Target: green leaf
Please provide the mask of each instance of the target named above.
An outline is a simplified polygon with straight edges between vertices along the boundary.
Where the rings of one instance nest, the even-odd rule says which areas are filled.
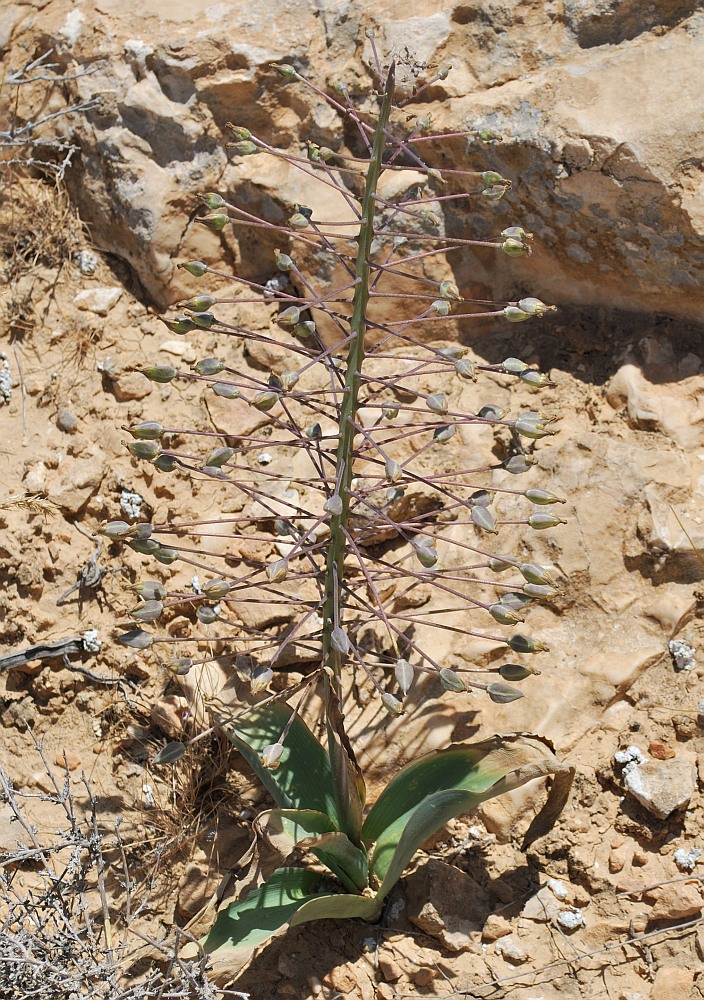
[[[333,832],[322,836],[314,843],[307,845],[309,850],[339,878],[350,891],[361,893],[368,885],[368,864],[366,852],[352,844],[348,837],[342,832]]]
[[[251,950],[288,924],[295,913],[306,903],[320,895],[314,891],[321,883],[321,875],[302,869],[284,868],[278,870],[262,885],[250,892],[245,900],[235,902],[219,913],[212,928],[201,942],[205,951],[211,953],[224,949]]]
[[[326,717],[329,754],[331,763],[332,779],[339,820],[339,829],[346,833],[353,843],[359,845],[361,841],[362,815],[366,793],[363,777],[344,727],[344,720],[337,696],[330,690],[326,706]]]
[[[299,717],[294,720],[286,737],[284,750],[278,768],[272,771],[263,766],[259,756],[266,747],[278,741],[294,710],[282,702],[274,702],[253,709],[235,723],[223,727],[228,738],[240,751],[280,807],[285,808],[316,810],[330,817],[336,830],[339,826],[330,763],[327,752]]]
[[[362,830],[363,841],[371,853],[371,873],[382,886],[379,894],[388,892],[422,842],[451,818],[474,808],[482,802],[535,778],[549,774],[557,774],[547,804],[531,826],[535,839],[547,831],[546,816],[553,823],[566,800],[575,771],[554,756],[546,741],[523,734],[513,734],[505,737],[498,736],[473,744],[460,744],[434,752],[406,766],[388,785],[367,817]]]
[[[339,894],[331,895],[319,895],[305,902],[295,913],[290,921],[290,926],[297,926],[305,922],[322,919],[346,919],[355,918],[369,920],[373,920],[377,918],[381,910],[381,899],[359,895]]]
[[[366,853],[353,845],[345,834],[336,831],[332,820],[322,813],[311,810],[296,810],[278,809],[265,812],[257,817],[256,828],[278,854],[282,863],[297,845],[310,851],[336,875],[351,892],[362,892],[368,884],[368,869]]]

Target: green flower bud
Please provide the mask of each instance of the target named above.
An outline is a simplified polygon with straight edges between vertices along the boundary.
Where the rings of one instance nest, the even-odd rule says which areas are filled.
[[[498,530],[493,513],[488,507],[480,505],[472,506],[470,516],[472,523],[481,529],[490,533],[498,534]]]
[[[262,390],[255,395],[250,401],[250,405],[261,411],[268,411],[272,409],[278,401],[279,397],[279,393],[269,390]]]
[[[431,179],[437,180],[440,184],[444,184],[445,182],[440,171],[434,168],[427,168],[427,177]]]
[[[193,660],[188,657],[179,657],[171,660],[166,663],[165,666],[169,671],[177,676],[184,676],[189,673],[193,665]]]
[[[441,349],[438,353],[440,357],[452,360],[462,359],[467,352],[466,348],[459,345],[454,345],[449,347]]]
[[[387,692],[383,692],[381,696],[381,701],[383,706],[390,715],[397,716],[403,714],[403,707],[401,702],[391,694]]]
[[[389,503],[394,503],[399,500],[405,496],[405,488],[396,486],[395,487],[391,487],[386,490],[386,498]]]
[[[449,668],[441,668],[438,674],[441,685],[446,690],[458,692],[466,690],[466,684],[461,676]]]
[[[222,231],[229,221],[229,216],[224,213],[214,213],[210,215],[198,217],[197,221],[213,231]]]
[[[512,636],[506,641],[508,646],[515,652],[520,653],[535,653],[549,651],[549,647],[541,641],[525,635],[517,634]]]
[[[548,491],[535,488],[530,488],[524,492],[524,495],[531,503],[539,505],[547,505],[555,503],[565,503],[566,500],[555,495]]]
[[[144,581],[133,585],[130,589],[141,597],[146,601],[155,600],[163,600],[167,593],[166,589],[161,583],[154,581]]]
[[[210,192],[201,196],[202,203],[209,209],[214,211],[218,209],[223,208],[226,204],[225,200],[218,194],[213,192]]]
[[[227,121],[226,126],[233,136],[236,141],[242,141],[251,138],[251,132],[245,127],[233,124]]]
[[[133,550],[141,554],[152,555],[160,549],[160,544],[156,539],[150,538],[133,538],[128,542],[128,546]]]
[[[292,228],[298,230],[302,230],[308,227],[310,220],[302,212],[295,212],[288,220],[288,225]]]
[[[277,583],[286,579],[288,572],[288,560],[284,559],[280,559],[266,566],[266,573],[269,583]]]
[[[168,473],[173,472],[176,467],[181,464],[177,458],[171,455],[161,454],[153,462],[154,467],[163,472]]]
[[[490,506],[494,499],[495,494],[492,491],[481,489],[472,493],[469,499],[469,502],[472,507],[486,507]]]
[[[334,516],[340,516],[344,510],[342,498],[337,493],[330,496],[323,506],[323,509]]]
[[[540,388],[547,386],[554,386],[555,384],[546,374],[532,369],[529,369],[519,374],[519,378],[524,382],[534,387]]]
[[[164,384],[172,381],[179,373],[177,369],[168,365],[159,365],[144,369],[137,369],[151,381]]]
[[[191,369],[200,375],[211,376],[217,374],[223,370],[226,366],[221,361],[215,358],[207,358],[195,363]]]
[[[297,326],[299,324],[301,312],[299,308],[295,306],[290,306],[282,311],[276,318],[278,325],[283,327],[290,328]]]
[[[276,770],[280,765],[284,747],[282,743],[277,743],[265,746],[260,756],[260,760],[264,768],[271,771]]]
[[[433,434],[433,439],[440,443],[444,443],[450,440],[454,435],[457,429],[453,423],[448,425],[442,425],[437,428],[436,429]]]
[[[513,305],[507,305],[502,311],[504,318],[513,323],[522,322],[531,318],[530,314]]]
[[[489,404],[484,406],[478,411],[477,416],[483,419],[497,421],[502,420],[509,410],[498,406],[494,404]]]
[[[345,656],[349,654],[351,647],[350,641],[345,631],[342,628],[338,627],[332,630],[331,637],[331,648]]]
[[[277,269],[283,272],[287,272],[294,268],[294,261],[289,255],[282,253],[279,249],[275,249],[274,252]]]
[[[186,751],[186,745],[179,741],[172,741],[165,745],[159,753],[152,759],[152,765],[174,764],[183,757]]]
[[[295,69],[291,66],[287,64],[278,64],[273,67],[280,75],[284,80],[288,81],[292,79],[296,74]]]
[[[191,314],[191,318],[194,324],[199,328],[206,329],[210,329],[216,320],[215,316],[211,312],[205,311],[207,312],[195,312]]]
[[[123,429],[131,433],[133,437],[142,440],[159,440],[164,432],[164,427],[158,421],[145,421],[135,425],[123,427]]]
[[[330,162],[336,155],[334,151],[328,147],[324,146],[320,146],[318,152],[319,158],[325,162]]]
[[[395,483],[401,479],[403,475],[403,470],[399,463],[391,459],[388,459],[385,464],[385,475],[388,482]]]
[[[126,442],[127,448],[134,457],[141,460],[152,461],[161,453],[161,447],[155,440],[137,440],[130,442]]]
[[[190,299],[190,300],[183,304],[183,308],[191,312],[195,312],[199,313],[204,312],[210,308],[217,301],[213,296],[206,294],[201,294]]]
[[[109,538],[122,540],[128,537],[132,527],[126,522],[121,520],[109,521],[103,521],[98,529],[98,533]]]
[[[445,80],[447,77],[452,67],[450,63],[449,65],[444,65],[439,68],[436,73],[436,77],[440,80]]]
[[[164,606],[162,602],[157,600],[149,600],[144,602],[130,612],[131,617],[139,621],[146,623],[153,622],[157,620],[163,612]]]
[[[203,591],[204,595],[211,599],[218,600],[227,596],[234,585],[230,582],[217,578],[206,583],[203,587]]]
[[[213,607],[206,605],[201,605],[196,611],[196,616],[200,623],[206,625],[214,624],[218,620],[219,616],[217,612]]]
[[[434,393],[425,398],[426,405],[431,411],[441,415],[448,413],[448,400],[445,393]]]
[[[439,288],[439,292],[442,299],[461,301],[461,297],[458,289],[455,283],[448,279],[441,282]]]
[[[531,249],[529,245],[521,241],[509,237],[505,239],[501,246],[501,250],[507,255],[511,257],[516,257],[531,254]]]
[[[559,594],[559,590],[553,586],[536,584],[530,583],[526,583],[522,588],[524,593],[533,599],[543,599],[553,597]]]
[[[501,704],[506,704],[524,697],[524,693],[517,689],[497,682],[487,685],[487,693],[493,702]]]
[[[431,123],[431,116],[428,112],[416,119],[416,128],[421,130],[425,130],[429,128]]]
[[[502,231],[501,236],[521,241],[529,240],[533,240],[533,234],[526,231],[521,227],[517,226],[512,226]]]
[[[316,327],[314,321],[309,320],[296,325],[293,330],[293,334],[301,340],[308,340],[316,331]]]
[[[544,567],[531,563],[523,563],[518,566],[519,571],[527,582],[533,584],[555,586],[555,579]]]
[[[528,367],[524,362],[516,358],[508,358],[503,361],[501,366],[506,373],[514,374],[518,374],[523,371],[525,371]]]
[[[235,154],[239,156],[246,156],[256,154],[260,148],[250,139],[225,144],[228,148],[232,149]]]
[[[210,387],[215,394],[224,398],[233,399],[239,398],[241,393],[238,387],[231,383],[227,382],[217,382],[215,383],[211,383]]]
[[[208,467],[214,467],[219,468],[228,463],[235,453],[234,449],[227,447],[218,447],[211,452],[204,464]]]
[[[382,415],[384,419],[391,420],[395,419],[399,413],[399,407],[390,405],[382,406]]]
[[[495,555],[488,560],[488,565],[492,572],[500,573],[505,571],[514,567],[515,563],[515,560],[508,556]]]
[[[525,437],[532,439],[539,439],[553,434],[556,432],[547,427],[548,418],[542,417],[538,414],[532,413],[527,413],[522,415],[514,421],[513,426],[516,432]]]
[[[438,299],[433,302],[429,308],[434,313],[441,316],[447,316],[450,312],[451,308],[449,302],[444,299]]]
[[[522,474],[529,470],[534,463],[534,459],[527,455],[520,454],[512,456],[502,463],[503,468],[511,474],[516,475]]]
[[[192,276],[201,277],[209,270],[208,265],[201,261],[196,260],[192,260],[187,262],[183,262],[178,265],[178,268],[187,270]]]
[[[476,134],[479,139],[484,142],[495,141],[503,141],[502,136],[490,128],[487,127],[477,130]]]
[[[280,384],[282,389],[287,392],[293,389],[300,379],[300,376],[298,372],[290,370],[286,370],[280,374]]]
[[[455,363],[456,373],[462,378],[466,380],[476,382],[477,378],[475,365],[472,361],[466,360],[460,360]]]
[[[150,647],[154,641],[152,636],[148,633],[141,629],[135,628],[117,637],[116,640],[119,644],[135,649],[144,650]]]
[[[400,689],[404,697],[408,694],[414,679],[414,670],[409,661],[403,658],[399,658],[396,662],[395,667],[395,676]]]
[[[418,560],[424,568],[431,568],[435,566],[438,560],[438,554],[435,548],[431,545],[427,543],[420,543],[415,548],[415,554]]]
[[[528,525],[535,530],[545,530],[556,526],[559,524],[568,524],[567,520],[546,512],[537,512],[530,515],[527,521]]]
[[[170,565],[179,559],[180,554],[176,549],[160,546],[157,550],[152,553],[153,557],[162,564],[166,565]]]
[[[166,325],[168,329],[174,333],[181,335],[186,334],[197,328],[190,317],[186,316],[177,316],[169,320],[162,318],[162,322]]]
[[[524,621],[524,618],[516,611],[501,604],[494,604],[487,609],[496,622],[502,625],[514,625]]]
[[[421,219],[424,225],[433,228],[438,228],[442,220],[437,214],[428,210],[426,210],[421,213]]]
[[[518,307],[532,315],[542,316],[546,311],[554,311],[558,308],[554,305],[547,305],[540,300],[534,297],[526,297],[518,301]]]
[[[508,183],[500,186],[492,186],[483,188],[481,192],[482,197],[489,201],[497,201],[501,200],[508,190],[510,185]]]
[[[504,664],[499,669],[499,674],[505,680],[513,682],[519,682],[532,675],[539,675],[541,671],[533,667],[528,667],[517,664]]]
[[[511,183],[500,174],[495,171],[489,170],[482,172],[481,181],[486,185],[507,185]]]

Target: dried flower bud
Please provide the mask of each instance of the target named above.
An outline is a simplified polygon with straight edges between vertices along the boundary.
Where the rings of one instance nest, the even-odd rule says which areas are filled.
[[[229,143],[227,143],[227,148],[232,149],[235,154],[239,156],[245,156],[252,155],[258,152],[259,147],[250,139]]]
[[[298,230],[303,230],[309,226],[310,221],[302,212],[295,212],[288,220],[288,225],[292,228]]]
[[[217,374],[222,371],[225,367],[224,363],[215,358],[207,358],[198,362],[192,366],[192,370],[200,375],[211,376]]]
[[[431,545],[427,543],[422,543],[415,546],[415,554],[418,560],[424,568],[431,568],[435,566],[438,560],[438,554],[436,549]]]
[[[130,589],[141,597],[146,601],[153,600],[163,600],[167,593],[166,589],[161,583],[154,581],[143,581],[133,585]]]
[[[414,670],[409,661],[403,658],[399,658],[396,662],[395,667],[395,676],[400,689],[404,697],[408,694],[414,679]]]
[[[518,566],[519,571],[527,582],[533,584],[555,586],[555,579],[545,568],[537,564],[529,563],[523,563]]]
[[[529,636],[517,634],[512,636],[506,641],[508,646],[515,652],[520,653],[535,653],[549,651],[549,647],[544,643]]]
[[[441,316],[447,316],[450,312],[451,308],[449,302],[444,299],[438,299],[433,302],[429,308],[429,311]]]
[[[288,574],[288,560],[282,558],[266,566],[266,574],[270,583],[275,583],[285,580]]]
[[[184,756],[187,747],[180,741],[172,741],[165,745],[152,760],[152,765],[174,764]]]
[[[127,448],[134,457],[141,460],[152,461],[161,453],[161,448],[158,442],[151,440],[138,440],[126,443]]]
[[[268,411],[272,409],[279,400],[279,394],[271,390],[262,390],[255,395],[250,401],[250,405],[261,411]]]
[[[122,428],[128,431],[134,438],[142,440],[159,440],[164,432],[164,427],[158,421],[145,421],[138,424]]]
[[[239,388],[234,384],[227,382],[217,382],[211,383],[210,387],[215,394],[224,398],[231,399],[239,398],[241,394]]]
[[[131,617],[139,621],[146,623],[152,622],[157,620],[163,612],[164,606],[162,602],[157,600],[147,600],[130,612]]]
[[[177,369],[168,365],[160,365],[138,370],[146,377],[153,382],[162,383],[167,383],[172,381],[179,373]]]
[[[528,367],[524,362],[516,358],[507,358],[502,362],[501,366],[504,372],[511,374],[519,374],[527,369]]]
[[[388,459],[385,464],[385,475],[388,482],[395,483],[401,479],[403,475],[403,470],[400,464],[391,459]]]
[[[522,592],[512,591],[503,594],[500,599],[499,603],[505,607],[515,611],[521,611],[527,606],[531,604],[533,599]]]
[[[532,503],[538,505],[547,505],[555,503],[565,503],[566,500],[555,495],[548,491],[536,488],[531,488],[524,491],[524,496]]]
[[[192,261],[183,262],[178,265],[178,268],[187,270],[192,276],[201,277],[209,270],[208,265],[201,261],[195,260],[190,260]]]
[[[553,586],[530,583],[525,583],[522,589],[526,595],[533,599],[546,599],[559,595],[559,590]]]
[[[487,609],[497,623],[503,625],[514,625],[523,622],[524,618],[516,611],[501,604],[494,604]]]
[[[230,220],[228,215],[224,213],[215,213],[205,216],[199,217],[197,221],[213,231],[221,231]]]
[[[205,625],[209,625],[213,624],[217,621],[219,616],[217,611],[212,607],[208,605],[200,605],[196,611],[196,616],[200,623]]]
[[[274,252],[277,269],[283,272],[288,272],[295,266],[292,258],[278,249],[275,249]]]
[[[471,361],[462,359],[456,362],[455,367],[456,373],[462,378],[466,380],[476,382],[477,378],[475,364]]]
[[[537,512],[530,515],[527,521],[528,525],[535,530],[545,530],[556,526],[559,524],[568,524],[567,520],[550,513],[544,512]]]
[[[441,685],[446,690],[458,692],[466,690],[466,685],[461,675],[448,668],[441,668],[438,674]]]
[[[180,554],[176,549],[160,546],[157,550],[152,553],[153,557],[158,561],[165,565],[170,565],[180,558]]]
[[[337,493],[330,496],[323,506],[323,508],[326,512],[331,514],[336,517],[341,515],[344,508],[342,499]]]
[[[284,749],[283,743],[277,743],[266,746],[261,753],[260,758],[262,764],[265,769],[273,771],[279,767]]]
[[[501,232],[501,235],[506,238],[510,238],[522,241],[533,240],[533,234],[526,231],[521,227],[517,226],[511,226]]]
[[[193,665],[193,660],[189,657],[179,657],[171,660],[166,663],[165,666],[170,672],[178,676],[184,676],[189,673]]]
[[[268,665],[262,665],[255,667],[252,671],[250,681],[251,694],[256,695],[267,688],[273,679],[274,675],[273,670]]]
[[[492,170],[488,170],[481,173],[481,181],[486,185],[508,185],[511,183],[500,174]]]
[[[481,529],[490,533],[498,534],[498,530],[493,513],[488,507],[481,505],[476,505],[471,508],[470,516],[472,523]]]
[[[196,329],[196,325],[189,316],[180,315],[168,320],[164,319],[161,320],[171,332],[181,335],[186,334]]]
[[[439,288],[439,292],[442,299],[461,301],[461,297],[458,289],[455,283],[448,279],[441,282]]]
[[[519,664],[505,664],[500,667],[498,672],[503,679],[512,682],[519,682],[532,675],[538,675],[542,672],[537,668],[524,666]]]
[[[345,631],[342,628],[338,627],[332,630],[331,635],[331,645],[332,649],[340,653],[344,656],[348,655],[351,649],[351,643]]]
[[[426,397],[426,405],[431,411],[441,415],[448,412],[448,400],[445,393],[435,393]]]
[[[235,453],[234,449],[227,447],[220,447],[213,450],[208,457],[205,463],[205,466],[219,468],[228,463]]]
[[[280,376],[280,383],[282,390],[287,392],[292,390],[296,385],[301,377],[298,372],[291,370],[284,370]]]
[[[554,305],[547,305],[537,298],[533,297],[526,297],[519,300],[518,304],[519,308],[532,315],[542,316],[546,311],[554,311],[558,308]]]
[[[486,420],[499,421],[504,418],[508,411],[507,409],[498,406],[494,404],[489,404],[484,406],[478,411],[477,416]]]
[[[518,689],[497,682],[488,685],[486,691],[493,702],[501,704],[506,704],[524,697],[524,694]]]
[[[293,330],[293,334],[301,340],[307,340],[316,333],[316,328],[315,324],[312,320],[308,320],[296,325]]]
[[[490,506],[494,499],[494,492],[485,489],[481,489],[472,493],[469,499],[470,506],[475,506],[486,507]]]
[[[381,701],[383,706],[390,715],[397,716],[403,714],[403,704],[394,696],[386,691],[381,694]]]
[[[98,528],[98,534],[105,536],[109,538],[123,540],[128,537],[131,527],[127,522],[121,520],[109,521],[103,521]]]
[[[502,311],[504,318],[513,323],[523,322],[531,318],[530,314],[521,309],[517,306],[513,305],[507,305]]]
[[[415,124],[417,129],[424,130],[429,129],[431,122],[431,115],[427,113],[423,115],[418,117]]]
[[[331,148],[324,146],[319,146],[318,153],[319,159],[327,163],[331,161],[335,156],[335,152]]]
[[[534,465],[534,459],[528,455],[518,454],[512,456],[502,463],[503,468],[513,475],[519,475],[528,471]]]
[[[226,126],[233,136],[235,140],[240,141],[252,138],[251,137],[251,132],[245,127],[233,124],[227,121]]]
[[[203,587],[203,594],[210,599],[218,600],[225,597],[231,591],[233,584],[220,578],[216,578],[206,583]]]
[[[116,640],[119,644],[132,648],[142,650],[149,648],[152,644],[154,640],[150,634],[139,628],[135,628],[117,637]]]
[[[447,425],[442,425],[435,429],[433,435],[433,439],[437,442],[444,443],[450,440],[456,434],[456,428],[454,424],[449,424]]]
[[[501,246],[501,250],[507,255],[511,257],[516,257],[531,254],[531,249],[529,245],[513,238],[510,237],[505,239]]]

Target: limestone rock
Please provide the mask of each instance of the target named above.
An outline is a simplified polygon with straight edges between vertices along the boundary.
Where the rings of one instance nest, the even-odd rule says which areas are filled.
[[[704,900],[698,882],[675,882],[658,887],[645,895],[646,900],[653,903],[650,915],[651,920],[655,921],[666,920],[664,921],[683,920],[699,915],[704,907]]]
[[[83,290],[74,297],[74,303],[78,309],[92,312],[100,316],[107,316],[110,311],[118,302],[122,294],[122,289],[118,287],[96,287]]]
[[[681,756],[665,760],[653,760],[642,763],[632,762],[625,767],[623,773],[624,788],[650,812],[660,819],[666,819],[673,811],[686,807],[696,789],[696,771],[693,762]]]
[[[479,942],[483,923],[481,911],[483,899],[478,886],[470,876],[451,866],[436,860],[431,860],[407,879],[408,914],[412,923],[431,936],[439,940],[444,947],[453,952],[469,950]]]

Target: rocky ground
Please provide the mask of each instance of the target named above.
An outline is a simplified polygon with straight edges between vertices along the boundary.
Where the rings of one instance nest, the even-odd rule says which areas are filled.
[[[421,707],[364,744],[364,765],[372,776],[370,798],[400,761],[453,739],[519,729],[547,735],[578,770],[571,801],[554,831],[523,855],[517,846],[541,792],[530,787],[451,824],[426,847],[395,891],[380,925],[326,922],[297,929],[263,949],[234,986],[252,996],[444,996],[658,1000],[704,996],[703,856],[704,602],[704,356],[696,257],[702,211],[696,150],[684,95],[623,126],[615,99],[633,67],[662,59],[661,89],[678,86],[670,70],[701,37],[697,12],[673,3],[658,24],[624,3],[611,13],[544,12],[551,5],[522,3],[508,16],[498,3],[481,19],[471,4],[405,21],[386,3],[378,31],[421,46],[421,58],[457,62],[458,80],[437,113],[446,123],[490,105],[514,126],[500,168],[516,180],[510,200],[542,246],[522,271],[458,264],[457,284],[509,298],[517,287],[561,306],[537,325],[453,329],[478,362],[515,356],[551,372],[557,387],[541,391],[540,403],[560,416],[558,435],[537,445],[535,482],[567,498],[567,526],[522,542],[525,556],[556,567],[564,595],[530,613],[530,630],[550,644],[521,701],[505,706],[425,691]],[[135,370],[148,362],[183,364],[215,352],[210,333],[174,338],[159,320],[165,304],[193,291],[172,268],[185,255],[248,267],[266,278],[269,257],[255,247],[223,241],[188,224],[197,191],[257,182],[257,200],[296,200],[287,180],[227,162],[219,129],[226,117],[260,116],[281,142],[312,127],[333,127],[302,100],[266,94],[252,107],[269,59],[301,50],[300,34],[279,28],[264,40],[240,9],[217,15],[204,8],[196,45],[186,7],[170,4],[167,39],[107,2],[93,15],[54,0],[47,4],[13,4],[3,13],[1,39],[14,69],[54,45],[64,73],[93,62],[104,111],[70,124],[81,153],[59,187],[17,167],[8,172],[0,209],[2,292],[0,604],[3,656],[40,644],[67,642],[68,657],[30,658],[0,670],[0,761],[42,846],[64,822],[46,767],[69,786],[80,822],[90,814],[88,784],[105,837],[111,912],[117,930],[126,900],[113,833],[117,818],[141,912],[133,929],[158,939],[189,923],[246,851],[263,793],[218,735],[204,740],[174,769],[150,764],[165,740],[201,731],[204,691],[179,683],[150,656],[113,643],[133,599],[126,587],[144,574],[142,557],[97,539],[101,520],[204,513],[218,498],[129,458],[122,425],[167,414],[171,425],[221,430],[223,417],[196,387],[157,386]],[[310,28],[310,61],[352,75],[356,30],[333,6],[319,16],[294,3],[297,29]],[[23,836],[6,803],[0,802],[0,851],[14,853]],[[449,666],[488,655],[482,645],[448,643],[441,653]],[[497,379],[484,383],[484,401],[516,406],[524,397]],[[259,375],[268,358],[231,348],[232,362]],[[247,41],[223,56],[221,17]],[[46,498],[35,511],[9,501],[16,495]],[[73,93],[68,83],[45,102],[49,111]],[[479,40],[464,61],[459,47],[472,30]],[[26,91],[35,116],[45,84]],[[587,80],[577,102],[565,81]],[[91,96],[83,77],[74,86],[77,100]],[[187,622],[174,620],[171,635],[183,638]]]

